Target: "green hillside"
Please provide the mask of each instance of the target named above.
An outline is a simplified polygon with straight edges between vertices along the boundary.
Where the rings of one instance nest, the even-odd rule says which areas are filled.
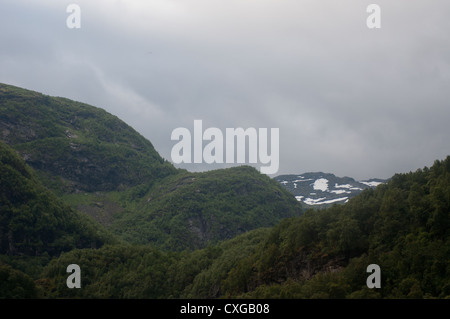
[[[442,161],[436,161],[432,167],[407,174],[395,174],[387,185],[380,185],[374,190],[366,190],[346,204],[319,211],[308,210],[302,217],[283,221],[275,227],[256,252],[239,263],[224,283],[227,288],[226,295],[257,298],[450,298],[450,156]],[[366,285],[366,267],[370,264],[378,264],[381,269],[381,289],[368,289]]]
[[[276,181],[247,166],[197,173],[178,170],[159,156],[150,143],[121,121],[102,110],[84,104],[0,84],[0,140],[0,163],[0,298],[333,298],[450,298],[450,157],[408,174],[396,174],[385,184],[363,191],[345,204],[303,212],[295,198]],[[69,289],[66,285],[67,265],[77,263],[82,271],[82,289]],[[378,264],[381,269],[381,288],[369,289],[366,285],[368,264]]]
[[[186,172],[166,178],[160,183],[147,190],[143,187],[139,187],[128,193],[131,204],[123,211],[117,215],[110,229],[128,242],[142,244],[151,242],[165,249],[173,250],[198,249],[219,241],[232,238],[237,235],[256,228],[273,226],[284,218],[301,215],[301,207],[292,195],[269,177],[260,173],[254,168],[244,166],[201,173],[192,173]]]
[[[0,140],[0,298],[37,298],[41,295],[34,281],[39,275],[43,267],[53,258],[58,257],[61,253],[80,248],[99,248],[107,243],[116,245],[119,241],[91,218],[72,209],[61,201],[41,184],[33,170],[27,166],[14,150]]]
[[[176,173],[176,169],[156,152],[151,143],[118,118],[101,109],[89,105],[63,98],[47,96],[39,93],[0,83],[0,138],[19,152],[29,165],[38,171],[45,184],[55,190],[70,193],[84,191],[88,192],[117,190],[145,183],[152,183],[166,176]]]
[[[119,119],[98,108],[63,98],[49,96],[0,83],[0,138],[17,151],[20,155],[35,171],[39,179],[63,201],[74,209],[90,216],[129,243],[136,244],[152,243],[162,248],[171,250],[198,249],[256,228],[273,226],[283,218],[297,216],[301,213],[301,208],[291,195],[273,180],[249,167],[243,167],[200,173],[192,173],[176,169],[156,152],[151,143]]]
[[[80,214],[61,202],[56,196],[49,191],[38,181],[33,172],[14,151],[0,140],[0,254],[13,255],[23,255],[38,256],[42,254],[58,255],[63,251],[68,251],[75,248],[99,247],[108,241],[112,241],[112,237],[99,225],[85,215]]]
[[[73,250],[52,261],[44,270],[38,284],[42,291],[43,296],[50,298],[131,298],[135,299],[146,298],[158,299],[165,298],[206,298],[210,296],[217,297],[221,295],[221,289],[222,281],[239,260],[244,258],[254,251],[257,246],[267,234],[268,229],[258,229],[236,237],[215,246],[191,252],[184,252],[178,253],[162,251],[152,246],[125,245],[105,246],[97,250]],[[66,285],[66,266],[72,263],[79,264],[83,272],[82,281],[83,289],[68,289]]]
[[[299,217],[286,219],[271,229],[258,229],[210,247],[192,252],[165,252],[151,246],[106,246],[98,250],[74,250],[51,262],[43,272],[41,282],[52,288],[49,297],[156,298],[217,298],[221,297],[262,298],[444,298],[450,297],[450,240],[449,236],[450,188],[450,157],[443,161],[436,161],[433,166],[413,173],[395,175],[387,185],[381,185],[374,190],[367,190],[345,204],[322,210],[311,210]],[[84,289],[70,290],[65,287],[65,265],[75,260],[85,270],[86,276]],[[381,288],[368,289],[366,285],[368,274],[365,270],[369,264],[378,264],[381,269]]]

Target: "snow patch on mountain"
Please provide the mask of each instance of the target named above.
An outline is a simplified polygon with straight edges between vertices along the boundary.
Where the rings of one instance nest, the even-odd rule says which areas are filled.
[[[340,185],[339,186],[336,182],[335,187],[336,188],[352,188],[352,185],[348,184]]]
[[[351,194],[351,191],[341,190],[332,190],[329,192],[333,193],[338,194]]]
[[[320,203],[322,201],[326,199],[326,197],[324,197],[316,199],[306,198],[303,202],[309,205],[316,205]]]
[[[306,198],[304,201],[305,204],[312,205],[316,205],[331,204],[337,202],[343,201],[347,202],[348,201],[348,197],[339,198],[328,200],[324,200],[327,198],[323,197],[325,198],[314,199]]]
[[[382,184],[382,182],[374,181],[367,182],[363,181],[360,182],[366,185],[371,187],[375,187],[381,184]]]
[[[324,178],[319,178],[314,182],[313,187],[314,190],[322,190],[320,191],[324,192],[328,191],[328,180]]]
[[[377,179],[373,179],[362,181],[357,181],[349,177],[337,177],[333,174],[327,173],[317,172],[315,173],[306,173],[299,175],[282,175],[274,178],[282,185],[292,193],[298,201],[310,206],[318,207],[338,203],[346,203],[351,198],[355,196],[365,189],[377,187],[379,185],[388,182],[385,180]]]

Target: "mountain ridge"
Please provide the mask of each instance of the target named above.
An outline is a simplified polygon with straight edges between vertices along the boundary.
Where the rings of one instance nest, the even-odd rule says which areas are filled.
[[[134,208],[132,212],[125,210],[118,214],[115,223],[119,224],[118,229],[113,222],[112,229],[118,232],[125,232],[127,240],[134,243],[144,244],[150,242],[157,242],[160,246],[172,250],[197,249],[224,239],[228,239],[256,228],[272,226],[284,218],[299,216],[302,212],[301,207],[290,194],[269,177],[259,172],[254,167],[246,166],[240,166],[199,173],[185,172],[175,176],[170,176],[152,188],[142,191],[132,202]]]
[[[29,97],[21,99],[20,89],[0,86],[0,136],[9,136],[11,147],[0,140],[0,276],[4,284],[0,285],[0,297],[13,298],[263,298],[338,298],[448,298],[450,294],[450,236],[450,156],[430,167],[405,174],[396,174],[386,182],[374,187],[381,180],[355,181],[348,177],[340,178],[328,173],[294,174],[289,181],[285,175],[281,182],[261,174],[254,168],[246,166],[200,173],[177,170],[172,174],[169,164],[165,176],[152,175],[152,170],[165,165],[158,161],[147,167],[133,157],[109,157],[118,164],[143,165],[150,177],[131,176],[128,184],[117,183],[108,174],[108,167],[101,171],[107,183],[84,183],[73,177],[84,172],[74,169],[67,177],[73,178],[66,183],[55,168],[36,156],[31,163],[41,162],[46,170],[26,164],[28,153],[23,150],[39,153],[43,144],[46,152],[59,152],[58,146],[62,143],[64,152],[57,154],[60,162],[78,163],[80,153],[70,148],[72,139],[82,138],[81,142],[101,164],[102,155],[110,155],[101,144],[135,153],[126,146],[121,148],[120,139],[105,123],[85,122],[95,129],[92,135],[83,130],[66,132],[54,116],[47,123],[38,111],[59,103],[35,93],[25,93],[37,96],[39,103],[30,103]],[[290,185],[295,191],[302,187],[318,196],[330,195],[343,196],[353,188],[366,188],[342,205],[304,210],[301,203],[283,185]],[[67,265],[77,263],[82,269],[82,289],[67,289]],[[104,222],[106,229],[70,207],[81,204],[101,215],[117,205]],[[381,289],[367,288],[367,267],[372,263],[381,267]],[[32,140],[21,142],[17,140],[36,136],[45,142],[34,146]],[[10,94],[15,96],[16,104],[7,103]],[[38,112],[37,124],[28,112]],[[19,125],[7,126],[12,117]],[[149,153],[138,160],[153,158]],[[95,130],[100,130],[100,140],[96,138]],[[31,131],[26,121],[31,120]]]
[[[432,167],[405,174],[396,174],[387,183],[375,188],[368,188],[345,204],[319,210],[309,210],[300,216],[283,220],[274,227],[257,229],[204,249],[174,254],[156,250],[151,246],[108,247],[97,250],[83,250],[70,252],[49,263],[42,273],[42,282],[55,282],[48,294],[54,298],[184,298],[307,299],[447,299],[450,295],[450,270],[448,266],[450,255],[449,219],[450,205],[447,194],[450,190],[450,156],[443,161],[436,161]],[[84,265],[89,274],[84,289],[68,289],[65,285],[65,265],[74,261]],[[380,265],[381,272],[381,289],[369,289],[367,267],[372,264]]]
[[[16,150],[27,164],[34,169],[42,183],[73,208],[92,217],[117,236],[135,244],[147,244],[152,243],[169,250],[197,249],[221,240],[228,239],[255,228],[274,226],[280,219],[301,214],[301,206],[276,182],[252,168],[244,166],[223,170],[217,170],[200,173],[191,173],[175,167],[160,156],[151,143],[120,119],[97,107],[59,97],[53,97],[13,86],[0,83],[0,138]]]
[[[332,173],[316,172],[308,172],[301,174],[282,174],[273,178],[282,185],[295,196],[297,200],[307,207],[323,208],[336,203],[340,204],[348,202],[349,199],[354,197],[362,191],[368,188],[373,188],[388,181],[383,179],[373,178],[368,180],[358,181],[351,177],[338,177]]]
[[[177,171],[172,165],[158,154],[151,143],[123,121],[102,109],[64,98],[48,96],[40,93],[0,83],[0,139],[17,150],[28,164],[40,173],[46,185],[56,191],[73,192],[90,191],[110,191],[138,185],[143,182],[156,181]]]

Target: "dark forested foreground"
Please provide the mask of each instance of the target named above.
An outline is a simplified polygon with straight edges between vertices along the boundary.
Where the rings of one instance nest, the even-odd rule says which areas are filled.
[[[308,211],[300,217],[285,219],[275,227],[258,229],[201,250],[176,252],[161,249],[151,245],[140,245],[105,243],[100,249],[75,247],[80,239],[75,240],[74,248],[53,258],[49,253],[27,254],[20,256],[3,255],[0,275],[2,282],[0,294],[4,297],[43,298],[307,298],[446,298],[450,296],[450,243],[449,239],[450,183],[450,157],[443,161],[436,161],[433,166],[412,173],[395,175],[387,185],[381,185],[374,190],[367,190],[346,204],[319,211]],[[378,264],[381,270],[381,288],[368,289],[366,282],[368,275],[366,269],[369,264]],[[69,264],[78,264],[81,270],[81,288],[68,288],[66,282],[69,275],[66,270]],[[43,227],[38,222],[28,227]],[[3,230],[2,244],[6,235]]]

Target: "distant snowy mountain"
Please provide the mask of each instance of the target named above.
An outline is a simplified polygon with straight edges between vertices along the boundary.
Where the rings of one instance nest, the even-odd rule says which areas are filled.
[[[336,177],[334,174],[318,172],[310,172],[299,175],[281,175],[274,178],[277,181],[293,194],[297,200],[307,205],[318,207],[328,206],[334,203],[345,203],[351,198],[358,194],[366,188],[374,188],[380,184],[388,182],[387,180],[377,179],[372,179],[364,181],[356,181],[352,178],[348,177]]]

